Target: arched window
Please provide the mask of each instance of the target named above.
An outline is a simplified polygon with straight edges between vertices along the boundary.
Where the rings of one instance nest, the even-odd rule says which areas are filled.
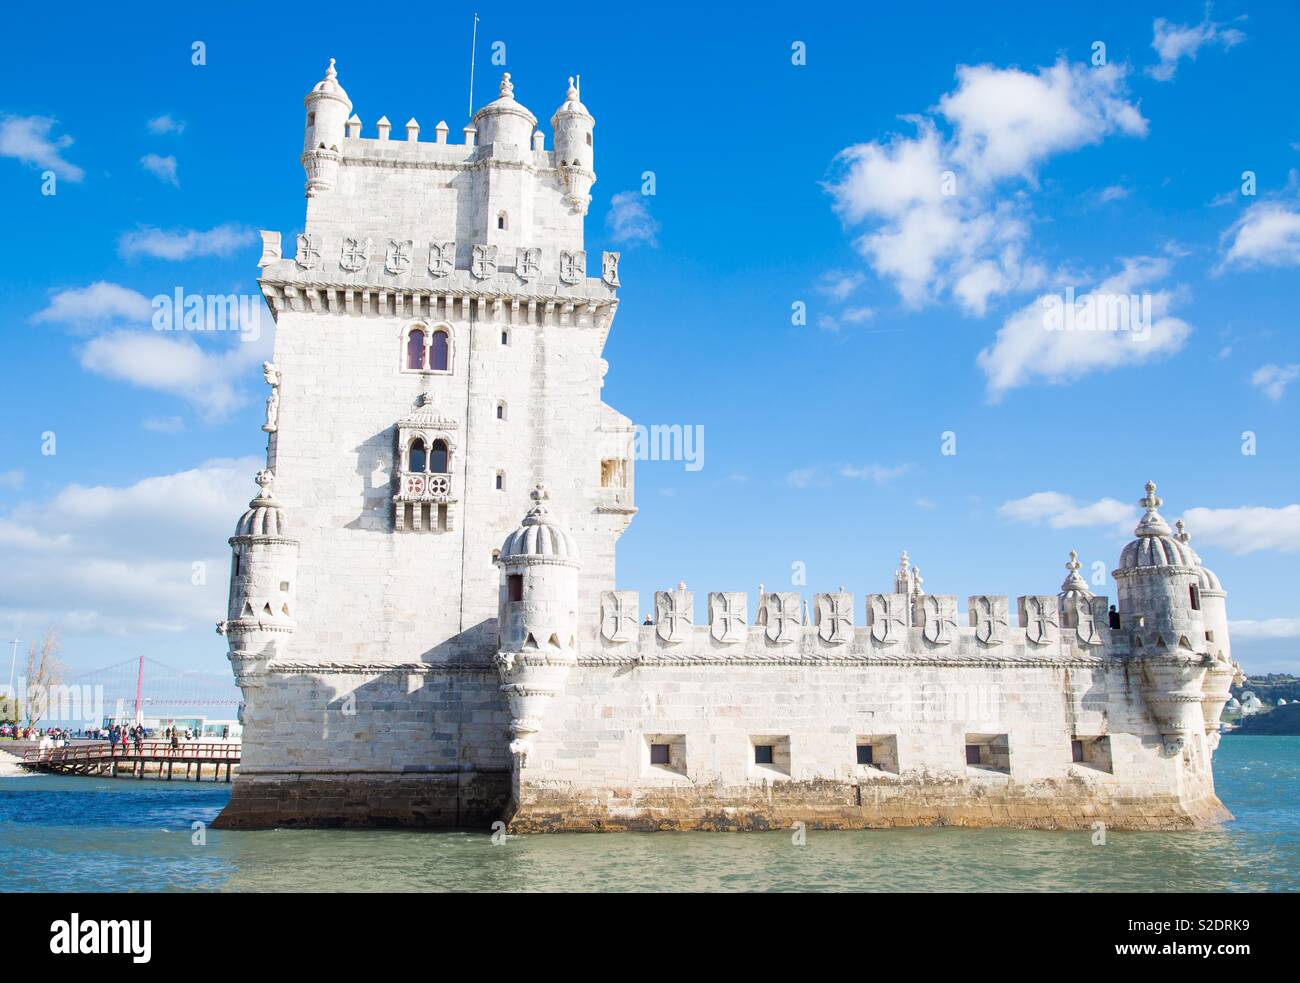
[[[409,471],[418,473],[422,473],[426,471],[428,462],[428,457],[423,439],[417,437],[411,444],[409,455]]]
[[[449,453],[446,441],[439,439],[433,441],[429,462],[429,473],[442,474],[448,473]]]
[[[500,230],[508,230],[508,217],[505,211],[498,212],[497,221],[497,228]]]
[[[449,366],[449,353],[448,336],[446,332],[441,330],[435,330],[430,338],[429,369],[436,371],[447,371]]]
[[[425,336],[423,331],[417,328],[409,332],[407,341],[406,354],[407,368],[411,370],[423,370],[425,366]],[[443,348],[445,360],[445,338]]]
[[[496,418],[499,420],[506,420],[506,403],[503,401],[499,401],[496,406]]]

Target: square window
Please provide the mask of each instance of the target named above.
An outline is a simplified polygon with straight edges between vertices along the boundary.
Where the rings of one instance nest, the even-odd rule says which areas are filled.
[[[976,744],[967,744],[965,748],[966,762],[969,765],[980,765],[980,746]]]
[[[511,574],[507,576],[507,600],[511,602],[517,602],[522,600],[523,588],[523,577],[519,574]]]
[[[770,765],[774,763],[774,749],[772,745],[755,745],[754,749],[755,757],[754,759],[756,764],[765,765]]]
[[[1073,762],[1078,763],[1084,761],[1084,746],[1082,741],[1078,740],[1071,740],[1071,753]]]
[[[650,763],[653,765],[670,765],[670,745],[665,743],[656,743],[651,745],[650,750]]]
[[[873,749],[871,745],[859,744],[857,747],[857,763],[860,765],[870,765],[874,764],[873,757]]]

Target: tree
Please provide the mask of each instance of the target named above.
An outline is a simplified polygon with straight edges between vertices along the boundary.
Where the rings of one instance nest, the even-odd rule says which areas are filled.
[[[39,644],[32,642],[27,654],[26,682],[27,696],[23,706],[29,726],[33,726],[47,711],[50,691],[61,682],[64,668],[58,657],[61,647],[57,631],[51,626],[45,632]]]

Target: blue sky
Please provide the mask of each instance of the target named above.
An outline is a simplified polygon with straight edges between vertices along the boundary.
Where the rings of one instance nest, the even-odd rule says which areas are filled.
[[[1292,574],[1300,547],[1299,354],[1293,300],[1300,269],[1300,71],[1292,54],[1300,23],[1295,4],[1166,2],[1070,11],[1007,4],[996,19],[950,5],[748,5],[744,16],[697,7],[601,9],[598,18],[538,5],[479,5],[477,105],[495,95],[494,42],[502,42],[518,99],[547,121],[574,72],[597,123],[597,182],[587,228],[588,250],[622,249],[622,306],[607,348],[606,400],[639,423],[703,426],[704,468],[643,461],[637,471],[639,513],[619,547],[619,585],[649,593],[683,580],[695,589],[884,590],[903,547],[921,566],[929,591],[958,594],[1056,592],[1069,548],[1111,571],[1136,519],[1143,481],[1157,480],[1170,519],[1187,513],[1194,544],[1226,584],[1236,654],[1248,671],[1300,670],[1300,600]],[[454,4],[360,20],[354,6],[230,3],[196,12],[140,3],[130,18],[95,5],[59,13],[14,10],[0,48],[0,188],[8,234],[0,238],[6,382],[0,391],[0,632],[29,641],[48,623],[61,626],[68,664],[93,668],[142,652],[175,665],[224,671],[224,643],[211,630],[225,603],[226,537],[246,499],[263,445],[261,371],[269,336],[249,345],[230,333],[176,337],[152,332],[140,299],[167,292],[253,292],[260,228],[293,233],[303,222],[302,99],[332,55],[368,136],[379,118],[465,125],[471,7]],[[1150,297],[1150,329],[1141,340],[1121,332],[1046,332],[1040,312],[1068,290]],[[204,42],[206,64],[192,65],[192,42]],[[41,194],[45,171],[55,172],[55,195]],[[944,432],[956,434],[956,454],[942,454]]]

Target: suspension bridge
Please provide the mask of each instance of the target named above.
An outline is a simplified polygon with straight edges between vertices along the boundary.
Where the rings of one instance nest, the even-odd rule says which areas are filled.
[[[244,699],[230,675],[180,669],[146,656],[141,656],[97,669],[79,672],[62,679],[49,695],[50,705],[43,716],[46,721],[78,720],[98,726],[108,717],[117,722],[139,722],[147,718],[205,717],[234,720]],[[79,713],[67,704],[72,702],[81,703]]]

